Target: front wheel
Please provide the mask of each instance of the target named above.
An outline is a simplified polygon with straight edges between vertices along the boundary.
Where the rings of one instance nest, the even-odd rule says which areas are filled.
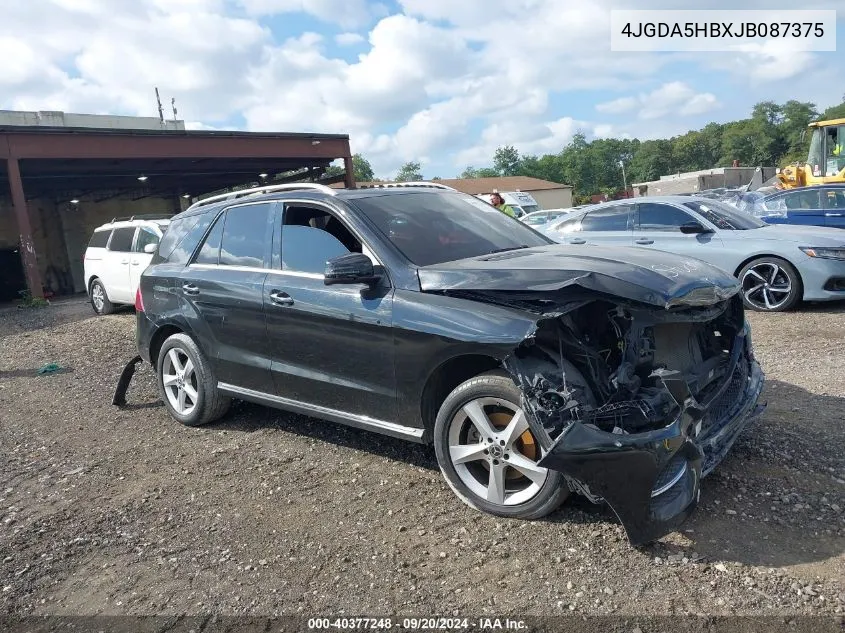
[[[742,289],[742,297],[746,308],[762,312],[776,312],[787,311],[795,307],[804,295],[801,280],[795,268],[788,262],[782,259],[774,257],[761,257],[750,262],[744,266],[738,275]]]
[[[540,518],[554,511],[569,494],[560,472],[539,467],[537,463],[541,457],[540,445],[530,429],[524,412],[520,407],[520,392],[511,378],[501,371],[486,373],[462,383],[445,400],[438,413],[434,430],[434,443],[439,466],[448,484],[461,500],[471,507],[498,516],[528,519]]]

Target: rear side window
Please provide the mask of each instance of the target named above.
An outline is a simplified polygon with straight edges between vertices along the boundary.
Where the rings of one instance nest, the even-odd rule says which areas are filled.
[[[108,247],[110,251],[125,252],[129,252],[132,250],[132,246],[136,229],[135,227],[127,227],[114,229],[112,237]]]
[[[145,253],[145,249],[147,245],[152,244],[157,245],[159,241],[159,237],[157,233],[148,227],[139,227],[138,236],[135,244],[134,251],[140,253]]]
[[[153,258],[153,264],[166,259],[169,263],[183,264],[187,262],[214,217],[213,213],[202,213],[180,219],[171,223],[161,240],[158,251],[159,258]]]
[[[219,257],[221,241],[224,226],[225,214],[222,214],[207,236],[193,263],[202,264],[217,265],[219,261]]]
[[[271,205],[266,203],[236,206],[229,208],[226,212],[225,222],[221,242],[219,265],[264,268],[264,256],[267,249],[267,240],[269,236],[269,224]]]
[[[618,205],[603,209],[598,209],[587,214],[581,221],[581,231],[624,231],[628,230],[629,205]]]
[[[92,236],[90,242],[89,240],[88,248],[105,248],[107,244],[112,231],[110,230],[104,230],[100,231],[95,231]]]

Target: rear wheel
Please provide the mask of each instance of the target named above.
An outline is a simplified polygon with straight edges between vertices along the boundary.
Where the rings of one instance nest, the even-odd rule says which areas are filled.
[[[746,307],[756,311],[767,312],[777,312],[790,310],[799,303],[803,295],[803,290],[801,281],[797,271],[790,263],[780,258],[772,257],[763,257],[751,261],[743,267],[738,276],[742,287],[742,297]]]
[[[216,420],[225,415],[230,405],[230,399],[220,394],[210,365],[194,341],[183,332],[171,336],[163,343],[158,355],[157,370],[158,384],[162,398],[171,416],[179,422],[188,426],[200,426]]]
[[[560,472],[538,467],[541,456],[540,444],[528,426],[526,415],[520,407],[520,392],[510,377],[503,372],[497,371],[484,374],[463,383],[448,396],[439,410],[434,429],[435,450],[441,470],[452,490],[469,506],[499,516],[529,519],[539,518],[553,512],[569,494]]]
[[[109,299],[105,287],[99,279],[95,279],[91,284],[90,291],[90,299],[92,307],[97,315],[106,315],[114,312],[114,306]]]

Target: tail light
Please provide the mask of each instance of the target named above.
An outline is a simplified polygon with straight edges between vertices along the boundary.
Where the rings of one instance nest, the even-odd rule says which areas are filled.
[[[140,286],[136,292],[135,303],[135,309],[140,312],[144,312],[144,307]]]

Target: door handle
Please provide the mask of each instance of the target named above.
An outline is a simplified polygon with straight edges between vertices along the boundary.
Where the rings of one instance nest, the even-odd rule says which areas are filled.
[[[282,306],[293,305],[294,301],[292,297],[285,292],[274,290],[270,292],[270,298],[272,303],[276,305]]]
[[[641,238],[637,240],[636,239],[636,244],[646,245],[655,243],[654,242],[654,240],[645,238]]]
[[[198,295],[200,291],[196,285],[190,283],[186,283],[182,285],[183,293],[190,295]]]
[[[586,244],[586,240],[582,238],[575,238],[570,240],[570,244]]]
[[[128,258],[127,260],[122,260],[121,263],[123,265],[127,265],[129,262]]]
[[[141,263],[137,261],[131,261],[132,265],[137,266]]]

